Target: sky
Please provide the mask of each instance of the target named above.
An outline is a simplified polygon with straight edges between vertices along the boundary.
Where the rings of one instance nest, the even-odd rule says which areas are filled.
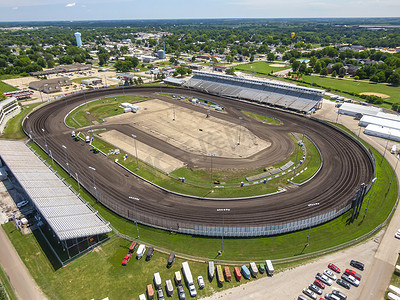
[[[55,21],[95,20],[166,19],[220,18],[283,18],[332,17],[400,17],[400,0],[200,0],[153,0],[147,1],[129,0],[19,0],[0,0],[0,21]]]

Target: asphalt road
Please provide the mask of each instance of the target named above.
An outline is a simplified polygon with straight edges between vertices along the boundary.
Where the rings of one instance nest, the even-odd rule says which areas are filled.
[[[287,133],[294,132],[301,133],[304,127],[306,133],[320,148],[324,161],[322,169],[312,181],[299,188],[294,187],[281,194],[265,197],[236,201],[216,201],[179,196],[165,192],[133,176],[102,155],[94,155],[86,144],[74,142],[70,134],[71,130],[64,125],[64,116],[83,101],[110,96],[134,94],[157,98],[196,109],[194,106],[155,94],[160,91],[160,87],[144,87],[113,90],[100,90],[83,95],[79,94],[50,104],[32,113],[24,124],[26,132],[32,131],[33,138],[45,149],[49,149],[55,159],[69,169],[73,175],[77,174],[80,180],[105,205],[122,216],[132,218],[133,212],[129,196],[135,196],[141,199],[136,205],[139,222],[170,229],[191,228],[196,225],[220,226],[220,215],[215,209],[229,207],[232,211],[225,215],[225,225],[230,226],[262,226],[285,223],[306,218],[311,215],[321,214],[346,205],[362,183],[371,181],[372,175],[372,166],[365,152],[349,138],[337,131],[321,123],[296,115],[251,104],[221,98],[216,96],[175,88],[162,88],[162,92],[168,92],[208,99],[224,106],[228,114],[216,114],[211,116],[222,118],[234,123],[239,123],[238,116],[243,116],[243,125],[256,135],[271,142],[271,146],[264,152],[242,160],[216,157],[213,163],[216,168],[263,166],[279,162],[288,156],[293,150]],[[201,166],[208,158],[180,152],[174,147],[132,127],[125,125],[113,125],[114,129],[127,133],[131,130],[137,134],[138,140],[196,166]],[[281,126],[262,124],[240,114],[239,109],[256,112],[277,118],[283,122]],[[321,203],[312,210],[308,209],[307,203]],[[92,172],[89,166],[95,167],[96,171]]]

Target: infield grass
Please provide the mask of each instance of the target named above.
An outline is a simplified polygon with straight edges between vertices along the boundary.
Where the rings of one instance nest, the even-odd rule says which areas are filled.
[[[0,82],[0,94],[4,94],[3,93],[17,90],[18,89],[14,87],[1,81]]]
[[[255,113],[247,111],[243,111],[243,109],[241,112],[246,115],[254,119],[263,123],[273,124],[278,125],[280,125],[280,121],[274,118],[269,117],[266,115],[262,115]]]

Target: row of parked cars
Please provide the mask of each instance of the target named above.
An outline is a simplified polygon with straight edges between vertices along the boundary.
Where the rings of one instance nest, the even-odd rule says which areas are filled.
[[[329,263],[328,268],[321,273],[316,274],[314,282],[307,287],[308,288],[303,289],[303,294],[298,296],[298,300],[309,300],[309,298],[317,300],[317,294],[322,296],[325,286],[331,286],[335,282],[339,285],[349,290],[352,284],[355,288],[359,286],[362,275],[351,269],[345,269],[343,273],[340,278],[338,278],[341,271],[335,264]],[[331,300],[346,300],[347,296],[339,290],[334,290],[330,293],[325,293],[325,298],[320,298],[320,300],[326,299]],[[351,260],[350,265],[359,270],[364,271],[364,264],[358,261]],[[304,296],[305,295],[310,298]]]

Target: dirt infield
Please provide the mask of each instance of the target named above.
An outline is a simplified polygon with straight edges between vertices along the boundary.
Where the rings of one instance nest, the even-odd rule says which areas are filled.
[[[135,114],[130,113],[108,118],[106,123],[113,124],[128,124],[140,129],[174,146],[189,152],[202,155],[206,155],[209,153],[215,153],[218,157],[242,158],[251,156],[269,147],[271,143],[257,137],[246,128],[215,117],[206,118],[206,112],[202,113],[198,112],[160,100],[156,99],[140,103],[141,109]]]
[[[371,95],[379,97],[385,99],[390,97],[390,96],[385,94],[372,92],[363,92],[359,94],[362,95]]]
[[[152,147],[140,142],[141,141],[136,141],[137,150],[139,159],[158,169],[168,173],[173,171],[184,166],[184,163],[181,161]],[[126,135],[115,130],[111,130],[101,134],[101,138],[109,143],[114,145],[125,152],[132,156],[136,156],[135,148],[133,139]]]

